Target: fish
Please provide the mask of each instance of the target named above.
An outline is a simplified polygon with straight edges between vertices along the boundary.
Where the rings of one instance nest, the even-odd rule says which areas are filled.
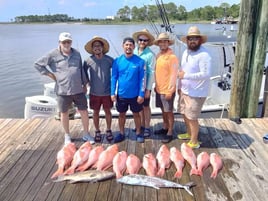
[[[198,154],[197,159],[197,165],[198,175],[202,176],[203,174],[203,170],[205,170],[210,164],[210,157],[208,153],[206,152],[200,152],[202,153]]]
[[[94,183],[100,181],[106,180],[114,177],[116,173],[107,171],[91,170],[86,170],[88,171],[79,172],[69,175],[63,175],[58,177],[57,179],[53,180],[53,182],[69,181],[69,183],[87,182]]]
[[[77,171],[84,171],[88,169],[92,166],[94,166],[94,164],[96,164],[101,153],[102,152],[104,151],[104,147],[101,145],[95,147],[90,151],[88,159],[84,164],[78,166]]]
[[[177,170],[175,174],[174,173],[174,178],[181,178],[182,174],[182,171],[185,164],[184,161],[184,159],[180,151],[175,147],[171,147],[170,150],[170,158],[171,160],[174,164]]]
[[[147,175],[150,176],[156,176],[157,170],[157,161],[155,157],[152,153],[147,153],[149,154],[145,154],[143,157],[142,167],[144,168]]]
[[[178,188],[185,189],[189,194],[193,196],[192,192],[190,190],[191,186],[192,187],[196,185],[192,182],[190,182],[184,185],[167,180],[157,177],[148,176],[144,175],[136,174],[130,174],[132,175],[127,175],[122,177],[118,179],[116,179],[117,182],[130,185],[134,185],[151,187],[156,189],[165,188]]]
[[[170,152],[168,147],[167,147],[164,143],[160,148],[156,156],[158,167],[159,168],[156,175],[160,177],[163,177],[165,173],[165,169],[169,168],[171,163],[170,156]]]
[[[114,145],[111,145],[105,150],[101,153],[97,162],[96,166],[97,170],[106,170],[113,165],[113,159],[118,152],[119,149],[117,144],[112,144]]]
[[[222,170],[223,164],[221,157],[217,154],[215,153],[211,153],[210,156],[210,163],[212,167],[212,172],[210,177],[214,179],[216,178],[218,173],[221,168]]]
[[[113,159],[113,170],[116,174],[116,178],[118,178],[122,177],[124,172],[126,169],[126,162],[128,155],[126,151],[120,151],[122,152],[118,152]]]
[[[197,166],[197,161],[196,156],[191,147],[189,147],[186,143],[182,143],[181,146],[181,152],[183,157],[190,165],[191,166],[190,175],[194,175],[192,174],[198,175]]]
[[[64,174],[65,169],[66,169],[70,166],[73,159],[73,157],[76,151],[76,147],[74,143],[67,143],[58,151],[57,156],[57,162],[58,168],[55,173],[51,176],[51,179],[53,179],[59,176]]]
[[[135,155],[133,154],[129,154],[126,161],[126,169],[127,167],[126,172],[129,174],[137,174],[142,166],[140,159]]]
[[[66,175],[72,174],[74,173],[76,168],[80,165],[84,163],[88,160],[89,154],[92,148],[92,146],[88,140],[87,142],[83,143],[79,149],[75,152],[71,165],[64,173]]]

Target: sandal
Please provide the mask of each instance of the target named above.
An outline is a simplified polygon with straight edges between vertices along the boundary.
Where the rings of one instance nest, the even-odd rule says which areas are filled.
[[[150,128],[145,128],[144,131],[144,137],[147,137],[145,138],[150,137],[151,133],[151,132]]]
[[[95,131],[95,139],[94,137],[95,141],[96,142],[98,142],[96,143],[101,142],[102,138],[100,131],[98,130],[99,131]]]
[[[106,130],[106,138],[108,142],[109,140],[109,142],[113,140],[113,138],[114,138],[111,130]]]

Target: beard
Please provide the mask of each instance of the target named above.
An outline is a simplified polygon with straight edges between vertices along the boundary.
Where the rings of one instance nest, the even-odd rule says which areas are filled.
[[[199,43],[192,42],[189,42],[188,45],[188,49],[192,51],[196,51],[200,48],[201,44],[202,43],[197,42]]]

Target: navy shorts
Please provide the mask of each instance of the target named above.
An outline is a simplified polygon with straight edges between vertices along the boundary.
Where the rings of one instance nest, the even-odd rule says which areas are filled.
[[[118,112],[121,113],[127,112],[129,106],[130,106],[130,110],[134,113],[138,113],[138,112],[142,111],[143,107],[143,104],[139,104],[137,101],[137,97],[133,98],[121,98],[117,96],[117,98],[116,107]]]
[[[84,93],[79,93],[81,94],[71,95],[58,95],[57,98],[59,112],[63,112],[63,113],[67,112],[70,107],[71,107],[72,103],[79,109],[77,110],[87,110],[87,101],[86,97]]]

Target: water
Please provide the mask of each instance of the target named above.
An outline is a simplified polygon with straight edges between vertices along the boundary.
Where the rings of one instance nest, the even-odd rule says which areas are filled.
[[[88,58],[88,53],[84,50],[84,46],[88,40],[97,35],[106,38],[110,44],[110,50],[109,55],[115,57],[122,53],[122,39],[127,36],[131,36],[136,31],[146,28],[152,30],[149,24],[139,25],[94,25],[72,24],[28,24],[24,25],[8,24],[0,24],[0,40],[1,44],[0,49],[0,92],[1,96],[0,103],[0,118],[23,118],[24,116],[25,97],[29,96],[40,95],[44,94],[44,84],[52,81],[47,76],[42,76],[34,69],[33,65],[34,61],[53,48],[57,47],[59,33],[65,31],[72,33],[73,37],[73,47],[78,49],[81,53],[83,59]],[[201,24],[203,25],[198,25],[201,31],[205,34],[211,35],[210,40],[217,41],[221,40],[230,41],[234,40],[234,32],[229,31],[232,26],[226,25],[228,34],[224,37],[222,31],[216,29],[221,29],[223,25],[219,25]],[[188,28],[192,24],[180,24],[174,26],[174,32],[178,35],[183,35],[187,32]],[[236,24],[233,29],[237,29]]]

